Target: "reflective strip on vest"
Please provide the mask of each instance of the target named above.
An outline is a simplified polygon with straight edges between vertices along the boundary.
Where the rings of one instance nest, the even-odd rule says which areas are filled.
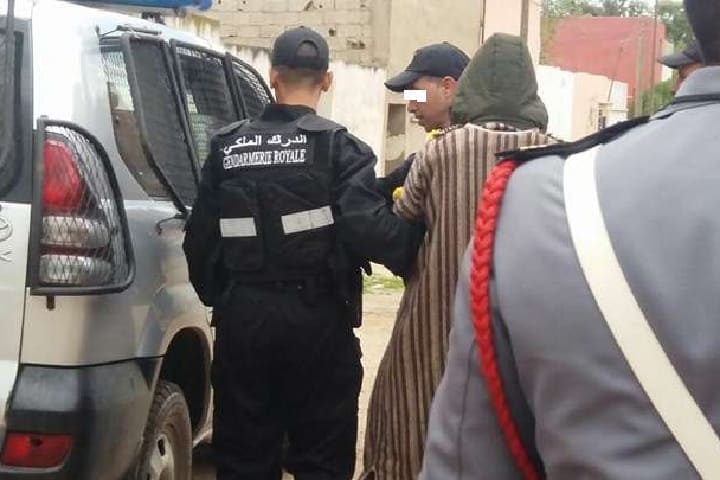
[[[334,224],[334,218],[330,206],[326,206],[316,209],[303,211],[283,216],[282,217],[283,230],[286,235],[306,231],[312,230],[328,226]]]
[[[220,230],[223,238],[240,238],[257,237],[257,231],[255,222],[253,217],[247,217],[243,218],[220,218]]]

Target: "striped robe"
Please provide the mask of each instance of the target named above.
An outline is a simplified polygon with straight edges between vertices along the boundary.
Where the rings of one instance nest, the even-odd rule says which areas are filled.
[[[396,201],[394,208],[397,214],[407,219],[425,221],[427,233],[418,254],[416,265],[408,278],[390,341],[379,368],[369,405],[364,456],[365,472],[361,478],[369,480],[415,480],[421,468],[429,411],[434,392],[442,377],[448,345],[452,309],[460,262],[473,232],[476,208],[488,172],[495,165],[495,153],[521,147],[548,143],[548,137],[536,130],[519,131],[506,125],[494,122],[479,126],[471,124],[447,131],[438,138],[427,143],[425,149],[417,155],[406,181],[402,197]]]

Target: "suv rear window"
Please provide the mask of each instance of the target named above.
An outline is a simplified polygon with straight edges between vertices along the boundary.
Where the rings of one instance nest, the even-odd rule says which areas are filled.
[[[199,161],[204,162],[209,152],[210,140],[215,131],[239,119],[239,114],[234,104],[230,86],[226,77],[225,58],[216,53],[195,47],[176,44],[174,48],[183,92],[189,117],[189,121]]]
[[[272,96],[262,78],[256,70],[246,63],[234,57],[233,62],[233,70],[237,83],[240,94],[242,96],[245,109],[245,116],[248,118],[255,118],[259,116],[267,105],[273,101]]]
[[[191,143],[192,139],[187,122],[178,85],[173,72],[172,62],[168,46],[162,39],[123,36],[123,47],[128,67],[129,80],[141,136],[151,163],[164,178],[179,202],[185,206],[193,205],[197,192],[198,171]]]
[[[124,57],[119,44],[108,44],[101,47],[104,68],[108,82],[111,112],[118,151],[134,177],[150,197],[164,199],[168,198],[168,193],[153,170],[143,149],[138,124],[135,115],[135,109],[128,81],[128,76]]]
[[[0,112],[4,113],[6,110],[7,100],[6,96],[7,92],[8,77],[7,72],[7,63],[8,59],[6,54],[7,48],[6,38],[7,38],[5,30],[0,30],[0,73],[0,98],[2,101],[2,109]],[[0,169],[3,164],[4,166],[5,150],[5,141],[6,137],[5,132],[6,115],[0,113],[0,138],[2,142],[2,157],[0,160]]]

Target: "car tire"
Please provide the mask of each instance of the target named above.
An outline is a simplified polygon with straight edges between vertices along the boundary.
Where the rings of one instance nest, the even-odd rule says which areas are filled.
[[[186,401],[182,391],[177,385],[163,380],[159,380],[155,392],[144,433],[142,445],[136,466],[130,478],[134,480],[192,480],[192,436],[189,413]]]

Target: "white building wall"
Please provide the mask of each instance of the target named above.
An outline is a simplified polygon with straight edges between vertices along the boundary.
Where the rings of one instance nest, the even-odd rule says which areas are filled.
[[[185,17],[168,16],[164,18],[167,26],[179,30],[185,31],[191,33],[211,42],[215,45],[222,45],[220,34],[221,30],[220,22],[201,14],[187,13]]]
[[[535,70],[539,86],[539,95],[547,107],[549,118],[548,132],[561,139],[566,140],[573,138],[573,103],[575,84],[574,73],[564,71],[556,67],[541,65]]]
[[[536,70],[539,86],[539,93],[547,108],[549,116],[548,132],[563,140],[572,141],[595,132],[600,128],[599,121],[601,109],[604,109],[606,117],[606,126],[625,120],[627,116],[626,102],[628,85],[621,82],[614,82],[606,77],[584,73],[567,72],[556,67],[541,65]]]
[[[384,69],[375,69],[346,64],[341,62],[333,62],[331,68],[334,73],[334,85],[332,93],[332,108],[329,118],[347,127],[350,132],[370,145],[380,160],[384,158],[385,136],[385,88],[384,83],[388,76]]]

